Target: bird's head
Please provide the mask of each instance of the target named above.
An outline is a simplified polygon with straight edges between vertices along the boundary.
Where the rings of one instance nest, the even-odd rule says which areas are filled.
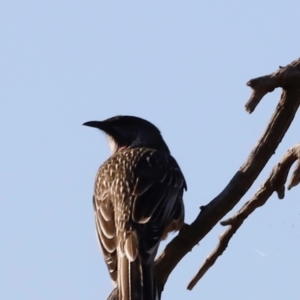
[[[117,116],[101,121],[92,121],[84,123],[83,125],[92,127],[97,128],[105,132],[109,139],[109,143],[113,154],[122,148],[146,147],[168,152],[169,154],[169,149],[164,141],[158,128],[151,123],[141,118],[136,117],[132,116]]]

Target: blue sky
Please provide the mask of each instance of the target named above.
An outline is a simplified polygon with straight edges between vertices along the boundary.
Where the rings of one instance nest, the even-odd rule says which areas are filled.
[[[84,121],[104,119],[119,114],[129,114],[146,118],[158,126],[184,173],[188,184],[188,191],[185,195],[186,222],[190,222],[198,215],[199,206],[207,203],[221,191],[246,158],[264,130],[277,103],[280,90],[268,95],[251,116],[245,112],[244,105],[252,92],[245,84],[251,78],[267,74],[299,57],[300,2],[296,1],[151,1],[146,2],[128,1],[3,1],[0,5],[0,91],[1,103],[0,120],[1,142],[0,193],[0,299],[61,300],[105,299],[112,287],[96,238],[92,208],[93,181],[98,167],[110,154],[105,136],[96,130],[80,126]],[[226,229],[218,226],[183,259],[171,276],[166,286],[163,299],[229,299],[260,300],[299,299],[300,188],[295,187],[282,202],[274,196],[248,219],[234,237],[225,253],[191,292],[186,290],[186,286],[217,242],[218,235]],[[286,150],[298,142],[300,121],[298,116],[272,159],[251,190],[235,209],[234,212],[254,193]]]

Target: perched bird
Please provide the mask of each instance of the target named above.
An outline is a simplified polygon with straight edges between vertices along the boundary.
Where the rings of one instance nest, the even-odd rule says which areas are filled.
[[[116,116],[103,121],[93,121],[84,123],[83,125],[97,128],[105,132],[108,138],[112,153],[110,158],[99,168],[96,176],[93,199],[96,227],[100,245],[112,280],[115,284],[117,296],[113,299],[124,300],[158,300],[158,294],[154,279],[154,261],[160,241],[171,231],[178,230],[182,227],[184,217],[183,192],[187,187],[184,177],[177,163],[171,154],[158,129],[151,123],[141,118],[130,116]]]

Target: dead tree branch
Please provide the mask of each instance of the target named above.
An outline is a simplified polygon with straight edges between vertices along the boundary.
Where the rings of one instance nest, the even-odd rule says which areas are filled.
[[[300,167],[299,169],[300,153],[300,144],[297,144],[287,152],[281,160],[273,169],[269,177],[254,196],[247,202],[243,206],[235,215],[227,220],[220,222],[224,226],[229,225],[229,228],[220,236],[218,245],[205,261],[195,276],[189,284],[187,289],[191,290],[204,275],[212,265],[213,266],[219,256],[221,256],[226,249],[231,238],[240,227],[248,216],[253,213],[255,209],[264,205],[273,193],[277,191],[278,199],[284,199],[285,185],[291,166],[298,159],[298,163],[294,169],[288,189],[299,184]]]
[[[221,193],[206,205],[201,207],[201,211],[192,224],[184,227],[181,231],[166,247],[156,261],[156,281],[160,290],[162,291],[169,275],[179,262],[194,246],[198,244],[207,233],[236,205],[249,189],[275,151],[285,134],[294,118],[300,102],[300,58],[285,67],[270,75],[250,80],[247,84],[253,89],[252,95],[246,106],[247,111],[252,112],[264,95],[275,88],[280,87],[283,89],[280,101],[263,135],[255,147],[250,154],[248,158]]]

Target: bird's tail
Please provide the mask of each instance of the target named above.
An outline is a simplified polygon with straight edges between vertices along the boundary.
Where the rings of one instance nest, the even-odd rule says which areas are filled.
[[[134,261],[130,262],[125,254],[123,257],[119,257],[118,262],[118,277],[117,281],[118,291],[118,300],[158,300],[158,295],[153,276],[153,264],[143,264],[140,257],[138,255]]]

